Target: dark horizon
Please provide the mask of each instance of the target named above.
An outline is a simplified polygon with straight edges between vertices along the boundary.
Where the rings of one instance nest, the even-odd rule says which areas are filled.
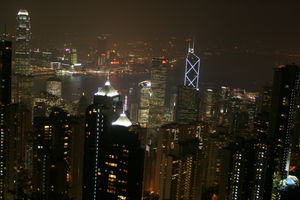
[[[273,69],[277,64],[299,63],[300,42],[299,37],[300,29],[297,25],[300,13],[296,10],[300,7],[299,3],[286,3],[274,0],[272,4],[258,1],[247,2],[206,2],[190,0],[184,2],[178,1],[149,1],[145,2],[137,1],[118,1],[110,2],[93,0],[85,1],[51,1],[47,0],[42,2],[35,0],[14,0],[3,3],[0,9],[0,32],[4,31],[5,24],[9,33],[15,34],[15,18],[19,9],[28,9],[31,19],[32,43],[34,47],[45,48],[52,45],[60,46],[65,42],[78,43],[79,51],[95,41],[97,35],[105,33],[111,34],[111,41],[120,43],[126,41],[149,41],[155,46],[166,46],[170,37],[176,37],[181,49],[182,57],[186,55],[185,39],[195,36],[196,40],[195,49],[202,59],[201,70],[201,81],[229,85],[233,87],[240,87],[252,90],[257,90],[266,82],[272,82]]]

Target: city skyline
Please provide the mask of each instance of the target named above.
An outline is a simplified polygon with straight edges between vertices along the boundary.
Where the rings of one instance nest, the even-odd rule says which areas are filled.
[[[56,0],[39,5],[36,0],[14,1],[23,6],[14,13],[14,30],[0,32],[0,199],[5,200],[104,200],[295,200],[290,196],[300,193],[300,67],[297,63],[298,55],[297,39],[287,32],[277,32],[271,35],[278,23],[283,27],[291,25],[295,20],[288,21],[292,15],[279,17],[275,12],[287,13],[297,10],[293,7],[278,4],[229,2],[216,4],[192,1],[180,2],[176,1],[122,2],[101,2],[93,0],[86,2],[63,1],[60,5]],[[182,15],[177,15],[180,10],[187,11]],[[16,4],[6,4],[12,9]],[[123,12],[130,12],[122,18]],[[282,40],[276,43],[277,37]],[[47,10],[41,14],[47,5]],[[63,15],[60,9],[65,9]]]
[[[299,16],[296,11],[299,7],[298,3],[285,3],[274,0],[271,4],[254,1],[247,3],[219,2],[215,5],[211,3],[191,0],[184,3],[180,1],[151,1],[130,3],[126,1],[118,1],[114,3],[90,0],[89,3],[62,1],[45,1],[41,4],[34,0],[20,1],[14,0],[5,3],[0,9],[0,32],[4,32],[4,25],[6,25],[8,33],[15,34],[15,14],[20,9],[27,9],[32,17],[32,44],[37,48],[45,46],[62,45],[65,41],[76,43],[79,52],[88,48],[88,44],[93,44],[97,36],[104,33],[112,34],[112,40],[118,43],[137,40],[151,42],[156,49],[166,48],[170,37],[175,37],[183,55],[188,46],[186,39],[194,35],[196,39],[195,47],[198,54],[203,54],[203,74],[207,75],[201,79],[205,82],[213,82],[217,80],[217,84],[233,85],[235,87],[242,87],[253,90],[257,89],[266,82],[272,82],[271,71],[277,64],[292,63],[300,63],[299,42],[298,36],[300,31],[297,25]],[[258,75],[254,72],[258,70],[262,72]]]

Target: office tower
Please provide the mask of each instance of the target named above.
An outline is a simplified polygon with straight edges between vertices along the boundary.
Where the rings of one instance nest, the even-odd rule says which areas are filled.
[[[33,177],[32,181],[33,187],[33,194],[32,198],[41,200],[43,199],[47,200],[54,199],[67,199],[70,182],[70,150],[72,133],[70,116],[60,108],[53,108],[49,117],[36,118],[34,121],[33,158]]]
[[[94,100],[92,105],[89,105],[86,111],[85,149],[84,154],[84,161],[83,184],[83,199],[95,199],[100,198],[97,192],[99,187],[98,178],[98,168],[100,165],[99,157],[100,151],[100,144],[102,144],[102,136],[105,131],[107,131],[113,121],[117,118],[116,107],[120,104],[121,100],[120,96],[116,90],[110,85],[110,81],[107,80],[103,88],[99,88],[99,89],[94,95]]]
[[[214,89],[210,88],[206,88],[202,93],[201,102],[201,106],[200,104],[201,109],[200,112],[201,112],[200,116],[202,120],[207,119],[205,120],[209,120],[213,115],[214,96]]]
[[[149,118],[147,126],[147,143],[145,159],[145,164],[144,175],[145,173],[144,182],[144,191],[148,196],[148,194],[157,196],[159,193],[159,181],[158,176],[159,170],[157,170],[157,165],[158,163],[156,150],[157,148],[157,137],[158,133],[157,128],[164,124],[168,123],[168,119],[166,117],[169,112],[168,111],[165,103],[166,99],[166,90],[167,74],[169,63],[165,58],[153,58],[151,68],[150,70],[151,88],[149,107]]]
[[[143,127],[147,127],[149,120],[149,112],[151,93],[151,81],[143,81],[139,83],[139,93],[138,112],[138,123]]]
[[[189,46],[188,51],[188,53],[186,57],[185,74],[184,82],[184,86],[191,87],[197,89],[199,89],[199,84],[200,66],[200,59],[194,52],[194,44],[193,42],[193,47]]]
[[[151,127],[158,127],[165,123],[166,119],[164,118],[165,112],[166,85],[167,79],[168,61],[164,58],[153,58],[151,67],[150,72],[151,86],[152,92],[150,100],[149,117],[149,122],[148,126]]]
[[[194,52],[194,47],[188,47],[188,53],[186,57],[185,69],[184,82],[184,86],[178,87],[177,101],[175,111],[176,112],[175,119],[177,123],[186,123],[184,124],[192,123],[199,120],[199,86],[200,64],[200,59]]]
[[[98,55],[97,60],[98,66],[103,66],[107,64],[107,53],[108,49],[107,44],[107,36],[105,35],[101,35],[97,37],[97,49]]]
[[[6,105],[11,103],[11,81],[12,59],[11,61],[12,53],[12,45],[10,41],[8,41],[0,40],[0,79],[1,83],[0,92],[0,103]]]
[[[31,75],[30,62],[29,64],[30,54],[30,49],[29,45],[31,32],[30,31],[31,27],[29,14],[27,10],[21,9],[19,11],[17,15],[16,22],[16,46],[15,55],[16,65],[14,73],[22,75]]]
[[[214,120],[216,125],[219,126],[228,127],[228,122],[229,124],[228,114],[230,106],[231,92],[230,88],[226,86],[222,86],[215,89],[215,97],[213,109],[214,115]]]
[[[293,152],[291,152],[291,144],[293,143],[293,139],[295,123],[296,99],[299,98],[299,91],[300,87],[299,78],[299,67],[295,65],[283,65],[276,67],[274,71],[273,89],[270,124],[270,131],[272,135],[274,144],[273,145],[273,163],[270,163],[271,169],[268,170],[271,174],[274,170],[273,179],[273,183],[274,187],[272,193],[272,199],[280,199],[280,182],[288,177],[289,173],[290,161],[290,157]],[[269,187],[271,187],[271,183],[269,181]]]
[[[106,199],[141,199],[142,184],[143,153],[138,142],[138,137],[127,128],[131,126],[131,123],[124,112],[119,115],[117,111],[120,106],[120,97],[116,90],[111,87],[108,80],[104,87],[94,94],[94,103],[87,108],[86,117],[86,128],[84,162],[83,185],[83,199]]]
[[[158,136],[157,155],[157,167],[159,178],[159,198],[166,200],[195,200],[200,198],[196,195],[199,189],[199,172],[200,162],[201,140],[200,136],[201,128],[200,124],[181,125],[176,123],[162,126],[160,129]]]
[[[70,61],[71,59],[71,64],[73,65],[78,63],[77,49],[76,48],[72,48],[71,51],[71,57]]]
[[[199,120],[199,104],[200,98],[199,91],[194,88],[190,87],[183,86],[179,87],[178,86],[178,91],[176,107],[175,112],[175,119],[177,123],[187,124],[192,123]]]
[[[58,78],[52,77],[54,78],[49,78],[46,83],[46,91],[50,94],[54,95],[58,97],[61,97],[62,89],[62,83],[60,79]]]
[[[30,63],[30,49],[29,45],[31,32],[30,31],[31,26],[30,23],[30,19],[28,11],[22,9],[17,13],[16,24],[16,32],[15,55],[15,66],[13,72],[13,78],[12,82],[13,90],[13,95],[12,95],[14,103],[21,103],[25,105],[28,109],[32,109],[32,89],[33,85],[32,78],[32,71]]]
[[[82,94],[79,100],[78,104],[78,108],[77,112],[78,110],[78,115],[80,115],[84,116],[85,114],[85,112],[89,104],[87,99],[84,92],[83,94],[82,92]]]

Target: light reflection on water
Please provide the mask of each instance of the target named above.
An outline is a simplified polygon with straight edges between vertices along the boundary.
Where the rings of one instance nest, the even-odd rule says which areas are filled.
[[[67,101],[73,101],[78,100],[83,92],[84,92],[87,98],[91,103],[92,96],[97,90],[97,88],[103,86],[107,78],[106,76],[101,76],[79,75],[70,75],[66,76],[58,76],[62,81],[62,97]],[[148,74],[140,74],[136,75],[112,75],[110,78],[111,85],[121,93],[122,96],[128,93],[128,89],[131,88],[136,87],[139,82],[148,79]],[[41,91],[46,91],[46,82],[49,76],[40,76],[34,78],[34,86],[33,90],[34,94],[36,94]]]

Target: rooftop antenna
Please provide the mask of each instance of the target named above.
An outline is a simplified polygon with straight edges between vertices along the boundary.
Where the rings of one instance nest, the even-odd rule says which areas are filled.
[[[195,42],[195,36],[193,36],[193,47],[192,47],[194,50]]]

